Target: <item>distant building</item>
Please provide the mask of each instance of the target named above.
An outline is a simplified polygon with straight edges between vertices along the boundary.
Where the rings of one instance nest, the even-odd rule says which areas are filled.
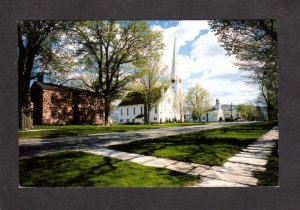
[[[200,120],[199,117],[192,114],[191,112],[187,111],[186,111],[184,115],[185,119],[185,121],[196,122],[212,122],[223,121],[224,119],[224,115],[220,104],[219,99],[216,99],[216,103],[211,109],[201,116]]]
[[[93,92],[86,90],[64,86],[46,83],[41,82],[34,82],[30,90],[33,113],[33,120],[35,125],[44,124],[54,125],[65,124],[103,124],[104,118],[103,101],[98,98]]]
[[[172,63],[171,76],[171,85],[163,89],[160,96],[157,100],[158,104],[153,108],[151,110],[149,114],[149,121],[152,123],[161,123],[179,121],[184,121],[183,110],[182,80],[179,75],[177,64],[176,39],[174,39],[174,46]],[[144,106],[144,100],[141,94],[136,92],[131,92],[124,98],[118,106],[118,110],[116,112],[118,115],[118,123],[144,123],[145,119]]]
[[[222,111],[223,109],[224,118],[227,119],[237,119],[241,116],[239,116],[239,112],[237,110],[237,105],[233,105],[232,102],[230,105],[226,104],[227,105],[221,105]]]

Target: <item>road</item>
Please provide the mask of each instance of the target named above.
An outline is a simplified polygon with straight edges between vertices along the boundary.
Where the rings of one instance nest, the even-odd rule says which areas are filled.
[[[81,136],[64,137],[47,139],[38,139],[34,141],[27,142],[20,140],[19,145],[19,154],[20,158],[27,158],[36,156],[43,155],[54,152],[65,151],[70,150],[93,149],[111,145],[120,144],[126,143],[134,141],[143,140],[167,136],[170,136],[185,133],[200,131],[236,125],[254,123],[252,122],[228,122],[226,123],[219,123],[203,125],[187,126],[167,128],[157,129],[153,129],[115,133],[97,134],[93,134]]]

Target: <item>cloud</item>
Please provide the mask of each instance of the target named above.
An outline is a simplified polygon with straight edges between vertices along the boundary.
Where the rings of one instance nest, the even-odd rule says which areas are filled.
[[[152,28],[156,30],[163,30],[164,40],[166,46],[162,60],[163,64],[167,65],[170,73],[171,69],[172,55],[173,49],[174,35],[176,32],[177,51],[180,49],[178,56],[178,66],[179,72],[183,80],[183,92],[186,93],[187,89],[198,82],[206,89],[214,99],[219,98],[221,103],[226,104],[233,102],[234,104],[243,103],[255,102],[258,95],[258,90],[256,85],[247,85],[245,82],[244,73],[240,71],[234,63],[237,61],[235,57],[227,55],[225,50],[220,45],[218,42],[218,37],[211,31],[207,21],[179,21],[178,25],[167,28],[163,28],[158,25],[153,25]]]

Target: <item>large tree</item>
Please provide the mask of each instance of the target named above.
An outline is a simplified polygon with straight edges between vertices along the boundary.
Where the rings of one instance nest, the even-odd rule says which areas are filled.
[[[124,93],[124,87],[130,82],[133,66],[156,53],[161,50],[163,46],[162,41],[162,36],[161,32],[152,30],[148,25],[146,21],[77,21],[73,30],[68,39],[66,39],[67,43],[72,46],[73,55],[77,60],[81,70],[92,72],[90,75],[96,75],[92,83],[86,82],[84,78],[82,78],[83,83],[95,91],[104,101],[105,121],[105,125],[108,124],[111,108],[111,102]]]
[[[230,55],[235,55],[239,62],[237,64],[241,70],[246,71],[250,82],[258,84],[260,92],[260,96],[259,97],[260,101],[267,105],[268,117],[270,120],[277,119],[278,107],[278,75],[277,44],[277,20],[215,20],[209,22],[212,29],[218,37],[221,44],[228,53]]]
[[[196,83],[196,85],[188,89],[187,94],[185,98],[185,102],[188,110],[194,115],[193,117],[194,119],[194,116],[197,116],[200,121],[203,114],[207,112],[210,109],[211,105],[211,100],[208,92],[198,83]]]
[[[149,59],[148,59],[137,67],[137,70],[135,74],[135,81],[132,85],[131,91],[140,92],[143,97],[144,101],[144,124],[150,124],[150,113],[153,107],[157,106],[164,96],[163,94],[169,85],[169,81],[167,80],[166,73],[166,68],[163,68],[159,60],[159,56],[155,56]]]
[[[37,66],[43,62],[47,61],[39,58],[43,57],[47,54],[45,49],[49,46],[45,44],[46,40],[50,38],[54,31],[62,28],[59,21],[18,21],[17,25],[18,33],[18,92],[19,126],[20,129],[29,129],[33,127],[33,123],[31,114],[30,99],[30,95],[29,91],[30,87],[30,82],[33,78],[33,70],[35,66]]]

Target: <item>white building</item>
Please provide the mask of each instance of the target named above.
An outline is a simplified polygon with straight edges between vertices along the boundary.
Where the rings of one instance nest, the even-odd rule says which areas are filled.
[[[216,104],[206,113],[202,115],[200,121],[197,116],[193,119],[192,113],[191,113],[187,111],[184,115],[185,115],[185,119],[186,121],[190,121],[199,122],[199,121],[204,122],[215,122],[222,121],[224,120],[224,116],[222,108],[220,104],[219,99],[216,99]]]
[[[171,73],[171,83],[170,87],[168,87],[161,91],[161,97],[157,99],[158,103],[156,107],[152,108],[149,115],[149,121],[152,123],[163,123],[173,121],[183,121],[183,106],[182,85],[182,81],[179,75],[177,63],[176,39],[174,39],[174,46],[172,62]],[[143,98],[141,94],[136,92],[131,92],[124,98],[118,106],[118,123],[144,123],[144,102]]]

